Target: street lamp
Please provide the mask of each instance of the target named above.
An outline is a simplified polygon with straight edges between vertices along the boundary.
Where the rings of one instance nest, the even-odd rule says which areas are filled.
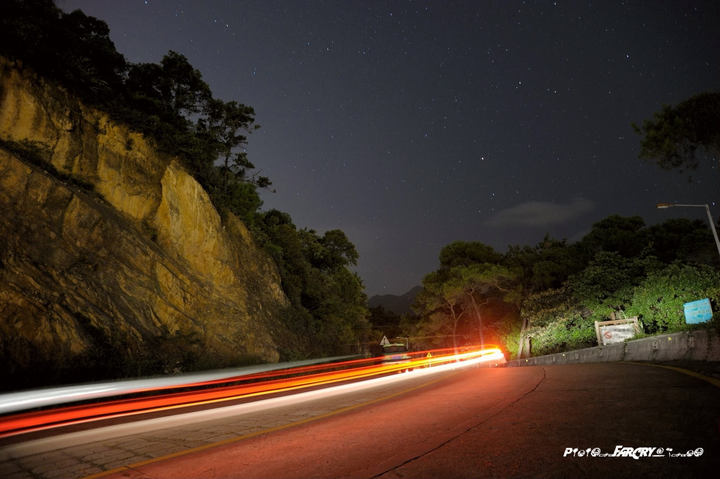
[[[708,204],[689,204],[667,203],[659,203],[655,206],[659,209],[664,209],[674,207],[704,207],[706,211],[715,242],[719,255],[720,253],[720,242]]]

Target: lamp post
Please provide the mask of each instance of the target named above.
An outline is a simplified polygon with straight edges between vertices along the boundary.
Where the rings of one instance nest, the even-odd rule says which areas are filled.
[[[659,209],[664,209],[674,207],[704,207],[706,211],[710,225],[718,252],[720,256],[720,242],[708,204],[689,204],[667,203],[659,203],[655,206]]]

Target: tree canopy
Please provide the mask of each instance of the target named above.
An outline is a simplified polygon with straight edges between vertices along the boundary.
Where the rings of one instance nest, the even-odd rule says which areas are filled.
[[[720,92],[705,92],[694,96],[674,106],[666,105],[650,119],[644,120],[641,126],[633,124],[635,131],[642,136],[640,157],[654,162],[664,169],[695,169],[704,157],[714,157],[715,161],[720,160]]]
[[[259,236],[275,260],[280,270],[283,288],[292,304],[282,317],[285,326],[295,335],[294,343],[286,345],[285,359],[295,359],[309,355],[314,356],[345,353],[356,350],[358,343],[367,341],[370,330],[366,300],[361,279],[347,268],[357,261],[358,255],[354,246],[341,230],[330,230],[321,235],[312,230],[296,228],[288,214],[275,210],[270,210],[260,216],[261,232]]]
[[[440,253],[441,268],[427,275],[423,281],[423,290],[418,294],[414,308],[423,319],[421,323],[421,333],[430,338],[436,338],[429,344],[440,344],[457,346],[457,339],[459,334],[463,336],[463,342],[467,342],[471,339],[480,344],[485,344],[488,328],[492,330],[492,318],[485,313],[498,303],[517,304],[520,299],[522,286],[517,280],[517,274],[510,268],[500,263],[503,257],[488,246],[477,242],[455,242],[444,247]]]

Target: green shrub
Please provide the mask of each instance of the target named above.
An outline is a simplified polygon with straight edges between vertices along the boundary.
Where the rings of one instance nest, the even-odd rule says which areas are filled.
[[[627,315],[639,317],[647,333],[658,333],[675,331],[686,329],[684,314],[684,303],[706,298],[710,299],[716,311],[720,302],[720,273],[708,266],[696,266],[674,263],[659,271],[650,274],[634,291],[631,304],[627,310]]]

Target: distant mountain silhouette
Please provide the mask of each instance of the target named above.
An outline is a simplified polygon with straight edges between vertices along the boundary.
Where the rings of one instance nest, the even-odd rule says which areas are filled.
[[[406,293],[402,295],[393,295],[389,294],[385,295],[378,295],[372,296],[368,302],[370,308],[381,306],[386,310],[400,315],[401,314],[412,313],[411,307],[418,293],[422,290],[422,286],[416,286]]]

